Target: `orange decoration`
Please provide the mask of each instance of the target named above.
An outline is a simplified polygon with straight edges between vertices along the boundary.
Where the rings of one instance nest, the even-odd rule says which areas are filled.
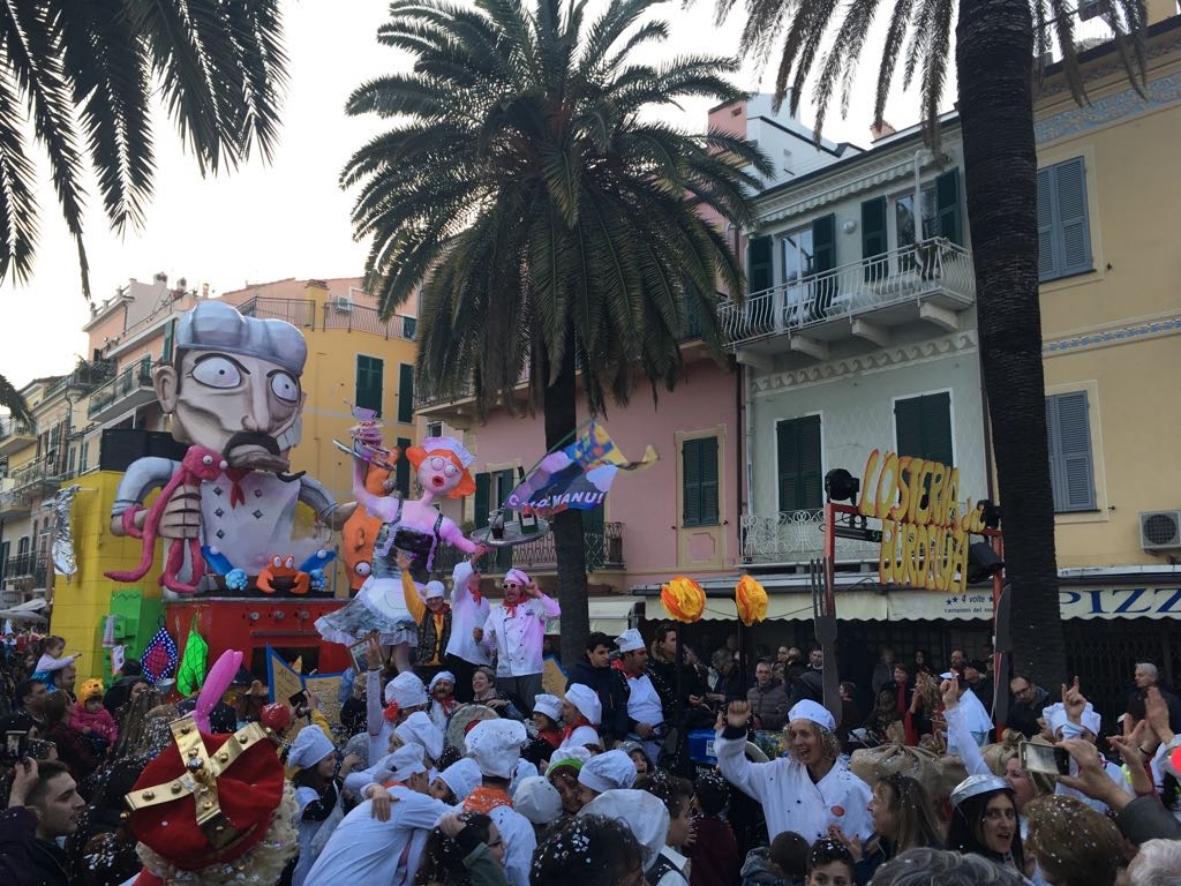
[[[755,623],[762,622],[766,618],[768,603],[768,596],[762,585],[748,575],[743,575],[735,587],[735,598],[739,617],[743,624],[748,627]]]
[[[661,599],[665,609],[674,620],[685,623],[692,623],[701,619],[705,605],[705,592],[697,582],[690,578],[679,576],[662,586]]]

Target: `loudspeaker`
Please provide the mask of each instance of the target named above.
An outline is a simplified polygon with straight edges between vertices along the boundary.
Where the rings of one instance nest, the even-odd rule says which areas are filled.
[[[102,432],[100,447],[99,465],[100,470],[121,472],[126,471],[129,465],[137,459],[151,456],[181,461],[188,447],[173,439],[170,434],[142,429],[109,429]]]

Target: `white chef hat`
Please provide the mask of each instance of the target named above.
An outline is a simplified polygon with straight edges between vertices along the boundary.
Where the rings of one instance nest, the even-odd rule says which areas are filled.
[[[393,780],[402,782],[415,774],[428,772],[423,761],[424,749],[418,744],[406,744],[392,753],[387,759]]]
[[[625,789],[607,791],[594,798],[579,811],[579,816],[595,814],[622,821],[632,832],[644,850],[645,857],[644,868],[649,868],[655,861],[666,841],[669,824],[669,812],[663,801],[647,791]]]
[[[591,687],[576,683],[570,685],[566,691],[566,700],[572,704],[591,724],[598,726],[601,722],[601,702],[596,692]]]
[[[426,583],[423,590],[423,595],[424,599],[429,600],[433,598],[446,598],[446,588],[443,582],[436,580],[431,580]]]
[[[521,748],[528,738],[524,725],[518,721],[503,719],[479,721],[464,738],[468,754],[477,764],[483,776],[511,779],[519,759]]]
[[[592,757],[584,763],[579,773],[579,782],[591,790],[601,794],[606,791],[630,788],[637,778],[637,771],[634,763],[628,754],[618,750],[612,750]]]
[[[585,747],[575,746],[555,749],[552,753],[547,770],[547,776],[553,774],[560,766],[567,766],[578,772],[592,756],[591,752]]]
[[[482,776],[479,767],[474,760],[465,757],[449,766],[438,776],[450,789],[455,796],[457,802],[461,802],[481,784]]]
[[[1042,715],[1054,735],[1058,737],[1065,726],[1069,721],[1064,705],[1060,702],[1043,709]],[[1081,725],[1093,735],[1099,736],[1103,718],[1088,701],[1081,716]]]
[[[431,680],[428,686],[428,692],[433,693],[437,684],[441,681],[449,681],[454,685],[456,682],[456,677],[454,673],[444,670],[436,674]]]
[[[334,745],[318,726],[309,726],[302,729],[293,743],[287,757],[287,766],[297,769],[306,769],[316,765],[335,751]]]
[[[830,732],[835,731],[836,723],[831,713],[822,705],[814,701],[805,699],[797,703],[788,711],[787,723],[802,719],[812,722]]]
[[[639,630],[634,628],[629,628],[616,638],[615,642],[620,652],[624,653],[639,650],[645,648],[645,644]]]
[[[428,700],[426,689],[421,679],[412,672],[406,671],[399,674],[386,684],[384,695],[386,704],[396,703],[401,710],[427,704]]]
[[[508,793],[510,797],[514,797],[521,783],[527,778],[539,775],[539,771],[536,765],[528,759],[521,757],[514,769],[513,776],[508,789]]]
[[[541,713],[557,723],[561,718],[561,700],[554,695],[546,694],[540,694],[535,697],[534,704],[534,711]],[[567,696],[569,699],[569,692]]]
[[[506,573],[503,581],[506,583],[511,581],[519,584],[522,588],[529,587],[531,583],[528,574],[517,568],[510,568]]]
[[[444,736],[424,711],[416,711],[394,729],[394,733],[405,744],[416,744],[421,746],[428,757],[435,761],[443,753]]]
[[[513,809],[535,825],[547,825],[557,820],[562,815],[562,800],[557,790],[544,776],[532,776],[521,780],[513,797]]]

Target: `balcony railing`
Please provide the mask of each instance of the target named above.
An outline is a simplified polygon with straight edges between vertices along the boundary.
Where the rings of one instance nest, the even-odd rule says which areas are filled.
[[[25,422],[19,421],[10,417],[0,418],[0,443],[15,438],[27,438],[31,439],[35,438],[34,432]]]
[[[18,496],[31,497],[48,488],[55,488],[60,485],[61,479],[56,469],[56,461],[51,463],[43,458],[39,458],[14,470],[10,475],[13,482],[12,492]]]
[[[255,296],[238,305],[239,312],[244,316],[262,319],[276,319],[284,321],[301,328],[315,329],[315,299],[286,299]]]
[[[27,496],[12,488],[11,490],[0,492],[0,519],[11,519],[26,516],[31,512],[31,506]]]
[[[46,558],[33,553],[26,553],[10,556],[4,565],[4,579],[12,581],[31,578],[33,587],[44,587],[48,572],[48,564]]]
[[[804,333],[837,320],[848,320],[871,313],[880,313],[889,323],[906,322],[915,316],[901,311],[891,318],[885,311],[898,306],[921,305],[928,300],[961,310],[973,303],[975,288],[971,253],[945,239],[936,238],[817,274],[810,275],[748,296],[739,303],[727,298],[718,307],[724,342],[731,348],[786,334]]]
[[[477,562],[478,569],[487,574],[501,574],[512,568],[520,568],[526,571],[552,571],[556,569],[557,561],[553,533],[551,532],[534,541],[498,550],[486,555]],[[585,528],[583,534],[587,571],[623,568],[623,522],[606,522],[600,526]],[[449,546],[442,549],[436,557],[435,564],[436,572],[449,576],[455,565],[466,555]]]
[[[145,358],[123,369],[120,373],[92,393],[87,410],[89,420],[104,420],[123,407],[138,406],[155,398],[152,381],[153,364],[150,358]]]
[[[744,515],[741,519],[743,559],[745,563],[760,564],[787,563],[804,563],[824,555],[824,523],[823,510],[809,510],[784,511],[774,516]],[[837,542],[837,559],[843,561],[878,560],[880,546],[872,542],[839,538]]]
[[[417,318],[394,314],[387,322],[382,320],[377,309],[351,302],[330,301],[323,306],[322,329],[344,329],[350,332],[355,331],[381,335],[386,339],[395,338],[414,341],[417,331]]]
[[[89,390],[110,378],[114,371],[114,363],[107,361],[84,361],[79,363],[73,372],[55,381],[46,391],[44,399],[48,400],[59,393],[72,389],[83,391]]]

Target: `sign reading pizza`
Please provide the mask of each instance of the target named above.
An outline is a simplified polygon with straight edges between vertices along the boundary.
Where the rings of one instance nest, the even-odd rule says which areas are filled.
[[[881,520],[881,538],[879,560],[879,579],[881,583],[944,591],[964,591],[967,584],[970,536],[983,528],[982,515],[969,499],[965,505],[958,499],[959,470],[937,462],[874,449],[867,460],[863,476],[863,494],[858,508],[861,515]]]

